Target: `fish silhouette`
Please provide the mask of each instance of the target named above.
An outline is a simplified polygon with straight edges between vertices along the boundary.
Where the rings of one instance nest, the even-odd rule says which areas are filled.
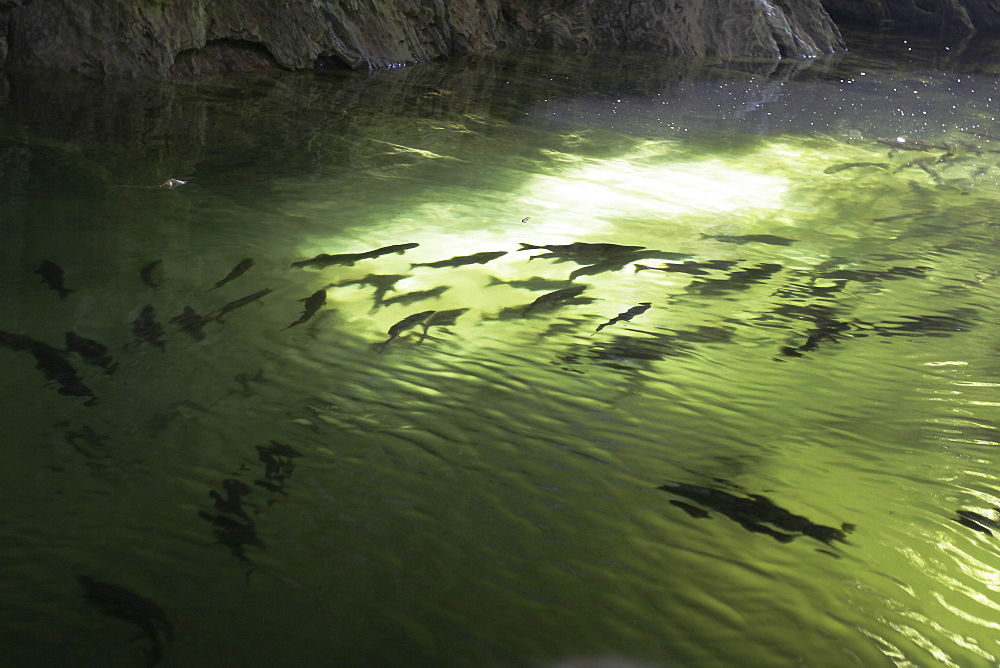
[[[544,294],[536,299],[524,308],[523,314],[526,315],[535,308],[546,306],[553,306],[561,303],[578,296],[586,289],[586,286],[573,286]]]
[[[851,323],[834,320],[823,320],[817,322],[815,327],[806,332],[806,341],[797,347],[787,346],[783,347],[781,351],[785,356],[802,357],[804,353],[817,349],[822,341],[826,340],[837,342],[842,338],[841,333],[851,329]]]
[[[177,324],[179,329],[198,341],[205,340],[205,335],[201,330],[207,323],[213,320],[213,318],[199,315],[191,306],[185,306],[183,312],[179,315],[170,318],[169,322]]]
[[[293,327],[306,322],[314,316],[317,311],[325,305],[326,301],[326,289],[320,289],[308,297],[298,300],[304,302],[304,309],[302,314],[299,319],[288,325],[285,329]]]
[[[767,234],[731,235],[712,235],[702,234],[701,238],[739,245],[750,243],[761,243],[769,245],[789,246],[798,240]]]
[[[97,433],[88,425],[84,425],[78,430],[64,432],[65,440],[76,450],[89,459],[102,459],[108,456],[109,442],[110,438]]]
[[[725,270],[737,265],[738,261],[717,260],[701,261],[688,260],[683,262],[669,263],[659,266],[653,266],[641,264],[635,264],[636,272],[643,270],[653,270],[667,272],[685,273],[691,275],[709,275],[710,271]]]
[[[603,243],[595,243],[575,242],[570,244],[554,245],[537,245],[520,243],[520,250],[545,250],[549,252],[531,256],[532,258],[551,259],[575,262],[579,264],[592,264],[609,260],[618,255],[643,250],[644,246],[632,246]]]
[[[635,317],[643,313],[651,307],[651,302],[643,302],[619,314],[613,318],[602,324],[597,327],[596,332],[599,332],[603,329],[611,325],[624,321],[629,321]]]
[[[391,326],[387,332],[389,336],[385,341],[378,345],[379,352],[383,351],[387,345],[398,337],[404,332],[422,323],[428,318],[436,312],[433,310],[428,310],[412,314],[402,319]]]
[[[846,534],[854,529],[853,525],[845,524],[838,528],[817,524],[805,517],[791,513],[762,495],[752,494],[739,496],[721,489],[678,482],[661,486],[656,489],[686,498],[708,508],[722,513],[750,532],[765,534],[783,543],[790,542],[802,534],[829,545],[835,541],[846,543]],[[697,514],[690,511],[690,503],[670,501],[672,504],[683,509],[694,517],[711,517],[708,513],[699,509]]]
[[[431,289],[416,291],[400,294],[388,299],[386,299],[375,306],[406,305],[437,297],[450,289],[450,286],[439,286]]]
[[[85,385],[73,366],[64,358],[61,351],[45,343],[24,335],[13,334],[8,332],[0,331],[0,344],[13,350],[29,352],[35,357],[37,369],[41,370],[46,378],[59,384],[59,393],[68,396],[89,397],[84,405],[89,406],[96,404],[97,398],[89,387]]]
[[[840,163],[827,167],[822,171],[826,174],[832,174],[849,169],[868,167],[876,167],[884,170],[888,169],[890,165],[888,163],[874,162],[849,162],[845,163]]]
[[[640,250],[636,251],[628,251],[613,255],[602,261],[584,265],[570,273],[569,280],[574,280],[581,276],[594,275],[611,271],[617,271],[623,268],[628,264],[649,259],[676,260],[690,258],[688,254],[679,253],[656,250]]]
[[[234,267],[228,275],[213,285],[212,290],[219,288],[242,275],[256,264],[252,258],[245,258]]]
[[[60,266],[55,263],[48,260],[43,260],[38,268],[34,272],[41,275],[43,282],[50,288],[57,291],[61,299],[65,300],[68,294],[75,291],[64,286],[63,281],[64,271]]]
[[[224,513],[213,515],[205,511],[199,511],[197,516],[213,524],[213,531],[218,543],[224,545],[229,548],[232,555],[247,563],[251,560],[245,554],[247,545],[264,549],[264,544],[256,533],[256,527],[252,522],[243,520]]]
[[[422,342],[427,335],[429,328],[433,326],[440,327],[446,327],[455,325],[459,317],[470,310],[469,308],[457,308],[448,310],[436,311],[433,313],[422,322],[423,329],[423,333],[418,342]]]
[[[249,523],[253,522],[244,509],[247,502],[242,499],[252,492],[251,488],[243,482],[233,479],[226,479],[221,482],[225,496],[221,495],[215,490],[210,490],[209,495],[214,499],[214,508],[219,511],[240,517]]]
[[[572,286],[571,281],[564,279],[550,279],[536,276],[527,279],[511,280],[504,280],[493,276],[487,286],[500,285],[507,285],[514,288],[523,289],[531,291],[540,291],[545,290],[550,291]]]
[[[394,290],[396,283],[405,278],[409,277],[409,275],[400,275],[370,274],[361,278],[348,280],[333,284],[327,287],[340,287],[354,285],[367,285],[375,288],[373,299],[374,304],[377,306],[381,304],[387,293]]]
[[[259,459],[265,466],[265,481],[255,481],[258,485],[285,495],[284,487],[285,483],[291,475],[295,467],[294,459],[305,455],[290,446],[271,440],[268,445],[264,446],[259,445],[255,446]],[[267,483],[261,486],[261,482]]]
[[[763,263],[731,272],[721,279],[696,279],[687,286],[687,291],[706,296],[716,295],[745,290],[755,284],[766,280],[783,269],[782,265],[774,263]]]
[[[342,265],[351,266],[358,261],[377,258],[383,255],[394,253],[402,254],[407,250],[418,246],[418,243],[403,243],[384,247],[366,252],[329,255],[330,254],[321,254],[309,259],[291,263],[292,268],[312,267],[321,269],[333,265]]]
[[[417,263],[411,264],[411,268],[418,267],[429,267],[433,268],[452,267],[456,267],[477,264],[484,264],[507,254],[507,251],[499,251],[495,252],[481,252],[470,255],[453,257],[449,259],[427,263]]]
[[[228,313],[258,300],[272,292],[272,289],[264,289],[233,301],[229,302],[211,314],[211,319],[221,322],[221,318]]]
[[[65,332],[66,351],[78,354],[87,363],[104,369],[107,374],[113,374],[118,366],[107,353],[107,347],[94,340],[78,335],[73,332]]]
[[[144,266],[140,271],[140,277],[143,283],[150,287],[155,288],[160,287],[160,283],[156,279],[154,275],[162,265],[162,260],[156,260]]]
[[[134,339],[158,347],[165,352],[165,344],[162,339],[164,331],[162,326],[155,320],[155,310],[153,306],[147,305],[141,310],[140,314],[133,322],[132,334]]]
[[[960,509],[956,511],[957,518],[953,520],[967,527],[990,536],[992,536],[994,531],[1000,531],[1000,520],[988,517],[979,512],[968,510]],[[993,514],[995,515],[1000,512],[1000,508],[993,508]]]
[[[100,581],[86,575],[79,575],[77,579],[84,588],[84,599],[99,608],[104,614],[121,619],[139,627],[149,642],[149,646],[145,650],[146,665],[155,665],[163,658],[165,641],[173,641],[174,635],[173,626],[163,610],[153,601],[125,587],[116,584]]]

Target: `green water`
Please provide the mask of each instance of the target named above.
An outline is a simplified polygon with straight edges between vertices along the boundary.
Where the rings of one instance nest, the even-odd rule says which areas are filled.
[[[165,83],[81,80],[48,76],[13,80],[0,112],[0,312],[3,426],[0,661],[4,665],[317,665],[540,666],[580,657],[616,657],[666,666],[974,666],[1000,662],[1000,491],[996,479],[1000,362],[996,296],[1000,234],[1000,89],[995,71],[971,50],[871,37],[872,48],[827,61],[684,64],[640,54],[507,54],[372,73],[266,75]],[[161,608],[174,632],[117,589],[118,616],[87,599],[79,574],[124,587]],[[66,331],[103,343],[117,366],[111,374],[64,349]],[[321,269],[290,267],[294,261],[416,243],[408,250]],[[263,289],[270,292],[203,325],[201,341],[172,321],[188,307],[203,317]],[[645,247],[646,256],[604,250],[611,266],[596,267],[561,246],[577,242]],[[36,367],[42,349],[70,364],[87,392]],[[45,259],[64,269],[65,300],[33,273]],[[390,337],[387,330],[410,315],[433,310],[449,317]],[[502,250],[483,265],[410,266]],[[149,305],[163,336],[145,340],[135,325]],[[325,289],[326,304],[299,325],[307,297]],[[532,307],[537,298],[575,284],[582,294]],[[245,257],[255,261],[244,274],[212,290]]]

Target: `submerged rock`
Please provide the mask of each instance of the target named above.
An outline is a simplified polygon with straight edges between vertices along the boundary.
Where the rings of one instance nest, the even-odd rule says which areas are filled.
[[[141,2],[73,0],[22,3],[14,0],[0,0],[0,65],[7,48],[7,70],[38,68],[132,76],[163,76],[266,69],[384,68],[446,56],[512,46],[579,48],[606,47],[653,50],[691,56],[807,57],[842,50],[841,36],[818,0],[691,0],[685,3],[622,3],[615,0],[586,0],[572,4],[553,0],[357,0],[293,0],[278,4],[262,0],[193,0],[187,3],[145,1]]]

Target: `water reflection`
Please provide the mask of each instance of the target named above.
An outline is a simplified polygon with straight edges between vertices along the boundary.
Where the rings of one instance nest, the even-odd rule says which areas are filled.
[[[5,560],[19,571],[2,592],[11,605],[0,619],[6,663],[199,663],[210,657],[224,663],[533,664],[570,656],[623,655],[670,665],[993,661],[996,484],[991,449],[997,441],[994,299],[998,159],[995,76],[886,65],[854,55],[827,62],[680,65],[628,54],[501,56],[372,73],[300,74],[194,83],[15,81],[0,123],[2,263],[0,350],[12,466],[5,474]],[[146,633],[137,648],[101,611]]]

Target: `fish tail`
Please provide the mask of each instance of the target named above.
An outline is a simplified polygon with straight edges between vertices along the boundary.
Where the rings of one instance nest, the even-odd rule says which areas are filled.
[[[541,246],[523,243],[519,243],[520,247],[519,250],[521,250],[542,249],[544,247]]]

